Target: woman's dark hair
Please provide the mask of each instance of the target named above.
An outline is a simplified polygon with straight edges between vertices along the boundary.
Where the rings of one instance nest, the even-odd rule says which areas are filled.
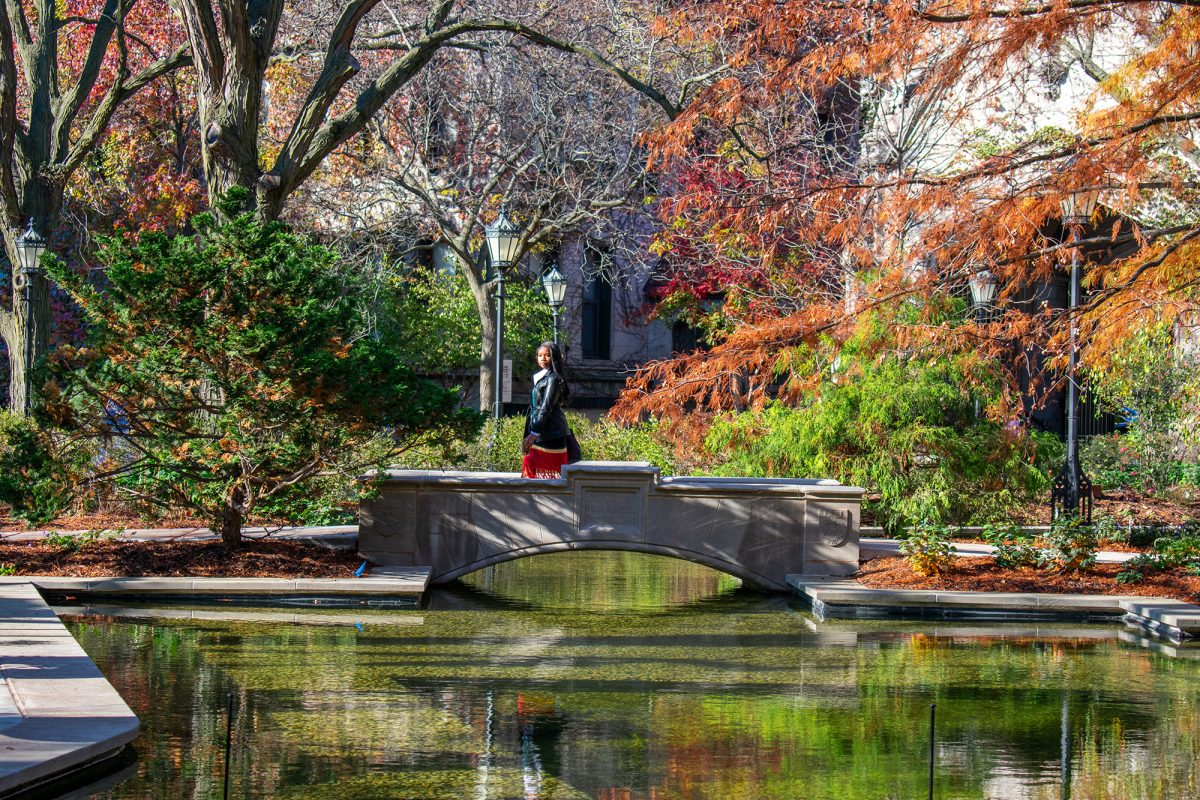
[[[537,352],[544,348],[548,349],[551,355],[551,362],[550,371],[560,377],[563,388],[562,395],[562,402],[565,406],[570,397],[570,390],[567,378],[565,364],[565,359],[562,350],[558,344],[550,341],[544,341],[538,346]]]

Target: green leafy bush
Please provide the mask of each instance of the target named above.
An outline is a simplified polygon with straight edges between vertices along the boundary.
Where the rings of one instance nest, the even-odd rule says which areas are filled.
[[[1117,577],[1118,582],[1130,583],[1142,580],[1146,572],[1155,572],[1182,569],[1193,575],[1200,573],[1200,534],[1190,533],[1173,537],[1161,538],[1154,542],[1153,552],[1139,555],[1126,562]]]
[[[77,481],[79,464],[66,457],[54,435],[28,418],[0,410],[0,501],[9,505],[13,516],[32,526],[44,525],[66,510],[71,501],[73,489]]]
[[[1085,571],[1095,565],[1098,539],[1094,526],[1084,524],[1081,517],[1063,517],[1054,521],[1049,531],[1043,536],[1046,545],[1044,557],[1044,562],[1047,567],[1062,573],[1075,573]]]
[[[950,530],[944,526],[933,524],[920,524],[910,528],[900,545],[900,551],[915,574],[926,576],[934,576],[942,574],[952,566],[957,556],[957,549],[949,542]]]
[[[1196,535],[1200,535],[1200,523],[1190,522],[1179,525],[1161,524],[1163,523],[1131,526],[1128,530],[1127,540],[1130,545],[1136,547],[1143,547],[1152,546],[1159,540],[1179,538]]]
[[[43,543],[51,547],[68,552],[77,552],[87,548],[99,542],[114,539],[124,532],[120,530],[101,530],[88,530],[77,533],[71,533],[51,532],[42,539]]]
[[[498,434],[494,421],[488,420],[477,437],[469,441],[452,442],[443,448],[419,448],[405,454],[395,462],[396,466],[414,469],[443,469],[481,471],[519,472],[521,468],[521,443],[524,432],[524,416],[511,416],[503,419]],[[671,445],[652,422],[626,426],[604,419],[595,422],[576,412],[567,411],[567,415],[571,428],[579,441],[584,460],[597,461],[646,461],[660,468],[665,475],[673,474],[675,465]]]
[[[482,331],[477,304],[462,272],[446,273],[424,270],[415,270],[391,277],[389,284],[393,294],[393,303],[381,325],[395,329],[396,338],[403,343],[407,364],[422,374],[441,374],[453,371],[477,372],[479,364]],[[505,280],[505,354],[516,364],[533,364],[537,346],[552,336],[552,313],[539,284],[519,278]]]
[[[721,475],[833,478],[868,490],[866,505],[891,535],[920,520],[943,524],[976,524],[1005,519],[1010,510],[1048,492],[1062,448],[1056,437],[979,418],[975,411],[975,397],[962,387],[968,382],[963,371],[948,361],[928,362],[891,357],[864,363],[835,382],[824,383],[798,408],[774,402],[762,410],[729,415],[714,422],[704,445],[718,461],[712,471]]]
[[[1036,537],[1025,534],[1018,525],[991,525],[984,528],[982,538],[994,548],[993,557],[998,566],[1009,568],[1038,567],[1042,565],[1045,559],[1045,551],[1036,545]]]
[[[1129,490],[1153,493],[1160,492],[1176,481],[1176,476],[1190,475],[1175,458],[1177,443],[1173,436],[1165,433],[1136,431],[1129,434],[1116,434],[1089,437],[1081,444],[1080,457],[1085,471],[1095,484],[1106,490]]]

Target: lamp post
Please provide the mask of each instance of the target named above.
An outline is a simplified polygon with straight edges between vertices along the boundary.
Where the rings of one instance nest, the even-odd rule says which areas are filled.
[[[34,354],[34,341],[37,331],[33,316],[35,284],[42,272],[39,261],[47,246],[46,239],[35,230],[32,218],[26,230],[17,239],[15,245],[20,263],[18,273],[21,279],[21,290],[24,309],[23,329],[24,339],[24,366],[22,379],[23,398],[22,407],[13,409],[20,413],[27,413],[31,407],[31,397],[32,381],[31,371]]]
[[[558,321],[560,312],[564,303],[567,284],[567,280],[558,269],[556,264],[552,264],[550,271],[542,275],[542,284],[553,315],[553,344],[559,344],[559,328]]]
[[[515,257],[520,237],[520,229],[509,220],[502,205],[496,220],[484,227],[491,263],[495,271],[496,313],[493,416],[498,422],[503,415],[503,389],[502,385],[503,367],[504,285],[504,269],[512,263]]]
[[[998,287],[998,282],[994,274],[988,270],[984,269],[975,272],[968,281],[973,303],[973,307],[977,323],[990,322]]]
[[[1067,446],[1065,462],[1053,486],[1051,500],[1052,519],[1082,514],[1085,523],[1091,523],[1092,502],[1090,481],[1082,472],[1078,459],[1079,391],[1077,377],[1078,351],[1078,328],[1077,311],[1079,304],[1080,282],[1079,243],[1082,227],[1090,222],[1098,200],[1099,189],[1083,189],[1068,194],[1062,201],[1062,221],[1070,230],[1071,262],[1069,289],[1069,351],[1067,397]]]

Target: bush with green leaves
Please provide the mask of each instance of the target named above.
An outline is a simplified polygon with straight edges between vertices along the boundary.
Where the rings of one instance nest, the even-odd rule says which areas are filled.
[[[392,293],[391,304],[381,325],[392,328],[398,341],[403,342],[409,366],[423,374],[476,373],[479,367],[482,330],[476,301],[462,272],[447,273],[421,269],[392,276],[388,282]],[[534,282],[517,277],[505,282],[505,354],[517,365],[534,363],[537,346],[552,336],[552,314],[541,287]]]
[[[1029,568],[1041,566],[1045,558],[1045,551],[1037,545],[1037,537],[1026,534],[1019,525],[990,525],[984,527],[982,534],[984,541],[993,547],[993,558],[998,566],[1006,568]]]
[[[950,542],[950,529],[942,525],[923,523],[911,527],[900,545],[901,553],[914,573],[924,576],[936,576],[942,574],[951,568],[957,557],[957,549]]]
[[[704,447],[720,461],[713,471],[723,475],[831,478],[867,489],[866,506],[891,535],[920,520],[943,524],[977,524],[1006,519],[1008,511],[1047,493],[1062,449],[1056,437],[1013,426],[1003,426],[977,416],[975,398],[964,386],[969,383],[963,368],[946,360],[929,361],[891,356],[859,362],[836,381],[823,382],[800,406],[772,403],[760,410],[729,415],[714,422]]]
[[[1121,571],[1117,576],[1118,583],[1131,583],[1141,581],[1147,572],[1158,572],[1183,569],[1189,575],[1200,575],[1200,533],[1161,538],[1155,541],[1151,553],[1141,554],[1125,562]]]
[[[1061,517],[1053,522],[1050,528],[1044,535],[1045,549],[1043,562],[1048,568],[1061,573],[1076,573],[1088,570],[1095,564],[1099,540],[1094,526],[1084,523],[1082,517],[1077,516]]]
[[[0,410],[0,501],[10,507],[12,515],[30,526],[40,526],[52,520],[69,507],[73,492],[88,461],[85,453],[73,452],[66,439],[31,419]]]
[[[458,408],[456,394],[419,377],[404,361],[402,345],[387,333],[371,336],[363,303],[371,294],[370,277],[340,261],[338,255],[277,223],[260,225],[251,213],[238,214],[247,196],[239,189],[221,202],[226,224],[207,214],[194,219],[195,236],[144,234],[139,238],[105,241],[102,256],[108,267],[103,291],[59,264],[52,275],[82,307],[89,331],[84,347],[60,347],[52,363],[53,379],[43,393],[44,413],[59,424],[100,440],[120,442],[128,456],[118,473],[146,501],[194,509],[212,519],[228,545],[237,545],[246,516],[274,503],[277,513],[308,496],[333,473],[351,478],[367,468],[387,466],[394,454],[413,445],[470,437],[478,425],[479,414]],[[385,431],[392,444],[379,450],[363,447],[378,438]]]
[[[1087,437],[1080,447],[1080,458],[1085,471],[1095,484],[1106,490],[1130,490],[1157,494],[1177,481],[1175,476],[1183,476],[1182,464],[1175,459],[1179,447],[1174,437],[1167,433],[1136,430],[1128,434],[1115,434]]]
[[[415,449],[395,461],[396,466],[417,469],[444,469],[482,471],[520,472],[521,467],[521,443],[524,432],[524,416],[511,416],[503,419],[497,436],[494,421],[487,422],[477,437],[469,441],[456,442],[447,447]],[[665,476],[675,472],[672,445],[653,422],[625,426],[605,419],[594,421],[577,412],[567,411],[567,417],[571,428],[579,441],[584,460],[598,461],[645,461],[660,468]]]

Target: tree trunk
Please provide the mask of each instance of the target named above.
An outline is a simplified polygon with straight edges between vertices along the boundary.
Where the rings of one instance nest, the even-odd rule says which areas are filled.
[[[232,491],[227,498],[222,511],[221,522],[221,535],[223,544],[227,550],[235,550],[239,548],[242,541],[242,527],[244,518],[242,510],[243,496],[243,491],[239,488]]]
[[[490,414],[492,410],[495,396],[493,390],[501,376],[494,375],[495,347],[495,319],[494,304],[489,293],[481,300],[476,297],[481,323],[479,390],[479,407],[482,412]]]

